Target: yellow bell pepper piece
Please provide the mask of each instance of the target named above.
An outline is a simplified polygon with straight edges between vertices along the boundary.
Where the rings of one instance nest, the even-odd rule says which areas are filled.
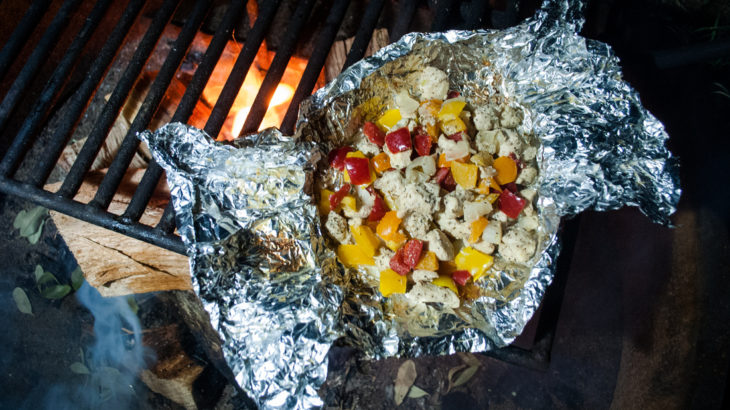
[[[440,276],[431,282],[435,285],[447,288],[451,290],[458,295],[458,290],[455,283],[451,277],[449,276]]]
[[[389,109],[377,120],[377,124],[382,128],[387,131],[391,130],[402,118],[401,114],[399,109]]]
[[[340,244],[337,249],[337,255],[339,260],[345,265],[349,267],[355,267],[359,265],[375,265],[374,260],[372,256],[368,256],[364,254],[358,245],[348,244]]]
[[[497,193],[490,193],[492,194],[488,194],[486,199],[492,204],[498,199],[500,195]]]
[[[455,263],[458,270],[466,270],[470,272],[474,281],[475,281],[482,277],[485,273],[493,264],[494,259],[493,256],[485,254],[471,247],[464,247],[455,258]]]
[[[517,176],[518,171],[516,162],[510,157],[502,156],[494,160],[493,166],[497,172],[497,174],[495,177],[496,181],[501,185],[507,184],[515,181]]]
[[[382,295],[386,297],[392,294],[397,293],[405,293],[406,289],[407,281],[407,276],[401,275],[391,269],[386,269],[380,273],[380,281],[379,288]]]
[[[446,135],[451,135],[466,130],[466,125],[461,118],[457,117],[456,118],[448,119],[440,122],[440,128],[442,132]]]
[[[414,270],[419,270],[438,271],[439,265],[437,258],[434,252],[428,250],[421,258],[417,264],[414,268]]]
[[[350,226],[350,230],[357,245],[366,256],[373,257],[380,245],[380,241],[370,228],[364,225],[361,225],[356,227]]]
[[[330,190],[326,189],[322,189],[320,192],[320,197],[318,205],[318,208],[321,215],[328,215],[331,210],[329,198],[334,192]]]
[[[478,242],[483,232],[488,224],[488,220],[482,216],[470,224],[470,235],[468,241],[471,244]]]
[[[452,119],[457,118],[462,111],[466,104],[466,102],[462,99],[449,99],[443,102],[438,113],[438,119],[443,122]]]
[[[463,163],[456,161],[452,161],[451,166],[451,171],[455,182],[465,189],[470,189],[475,188],[478,174],[478,168],[476,165]]]
[[[346,195],[342,200],[336,211],[338,211],[344,207],[346,207],[352,211],[357,213],[356,199],[351,195]]]

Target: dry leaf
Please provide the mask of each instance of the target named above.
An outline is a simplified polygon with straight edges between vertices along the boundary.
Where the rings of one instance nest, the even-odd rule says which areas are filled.
[[[450,369],[448,373],[448,386],[446,392],[447,393],[452,389],[453,385],[454,375],[461,370],[467,367],[467,365],[460,365]]]
[[[430,394],[417,386],[413,385],[410,390],[408,394],[409,399],[410,398],[419,398],[425,396]]]
[[[407,360],[400,366],[395,383],[394,401],[396,405],[400,405],[402,403],[416,379],[417,375],[415,364],[412,360]]]
[[[32,315],[32,309],[31,304],[25,292],[22,288],[17,287],[12,291],[12,296],[14,300],[19,311],[26,314]]]
[[[70,369],[73,373],[80,374],[90,374],[90,372],[88,368],[82,363],[78,362],[75,362],[70,365]]]
[[[471,353],[458,352],[457,354],[464,363],[469,366],[474,366],[478,367],[481,366],[481,363],[477,357]]]
[[[476,366],[470,366],[462,372],[459,375],[453,384],[453,387],[457,387],[466,383],[472,378],[478,369],[480,367]]]

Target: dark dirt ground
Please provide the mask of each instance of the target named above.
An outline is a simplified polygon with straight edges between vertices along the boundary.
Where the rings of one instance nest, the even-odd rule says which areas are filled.
[[[485,354],[474,354],[480,364],[474,375],[459,386],[449,389],[449,371],[465,363],[458,355],[414,359],[417,376],[414,384],[429,394],[420,398],[407,398],[400,407],[458,409],[493,408],[728,408],[730,357],[730,256],[728,219],[730,146],[727,119],[730,108],[730,96],[722,95],[723,87],[730,88],[730,56],[718,56],[691,63],[697,44],[730,39],[728,12],[720,1],[615,1],[591,1],[584,35],[610,43],[620,58],[628,81],[638,90],[646,107],[664,123],[671,138],[668,146],[680,157],[683,195],[673,229],[655,225],[633,208],[603,213],[587,212],[576,223],[574,257],[561,261],[565,284],[548,364],[540,368],[514,364]],[[74,373],[70,366],[88,352],[95,338],[92,314],[77,301],[74,292],[58,301],[42,298],[34,284],[33,271],[38,263],[66,284],[76,264],[51,222],[47,222],[38,245],[31,245],[11,226],[17,213],[34,205],[12,197],[0,196],[0,231],[6,232],[0,244],[0,325],[4,331],[0,332],[0,408],[84,408],[74,401],[80,385],[96,402],[98,408],[176,408],[180,406],[149,390],[136,377],[116,384],[112,395],[93,376]],[[334,347],[331,352],[328,378],[320,393],[328,408],[393,408],[394,379],[405,358],[366,362],[346,347]],[[178,313],[169,302],[180,295],[157,294],[136,296],[142,329],[179,322]],[[218,372],[210,371],[196,387],[196,401],[201,408],[245,406],[243,399],[232,399],[224,393],[225,383]],[[34,315],[20,314],[10,294],[15,287],[26,290]],[[667,68],[654,59],[658,50],[678,50],[680,64]],[[183,342],[185,350],[202,362],[209,361],[194,340]],[[129,373],[120,365],[119,373]]]

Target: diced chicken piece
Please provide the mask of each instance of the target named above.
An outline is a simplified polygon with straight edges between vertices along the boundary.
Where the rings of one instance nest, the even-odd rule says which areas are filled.
[[[373,156],[378,154],[381,152],[380,147],[376,144],[367,139],[361,132],[355,144],[356,149],[360,151],[366,155]]]
[[[417,109],[418,119],[421,124],[425,126],[430,125],[436,125],[437,121],[436,117],[426,104],[424,104]]]
[[[537,229],[539,225],[537,215],[521,215],[518,220],[517,225],[522,228],[528,231],[533,231]]]
[[[462,158],[466,156],[471,152],[468,141],[462,139],[462,141],[455,141],[448,138],[442,134],[438,140],[438,146],[445,155],[445,159],[449,161]]]
[[[520,190],[520,195],[524,198],[530,202],[532,202],[534,199],[536,195],[536,190],[531,188],[528,188],[521,191]]]
[[[484,241],[481,241],[471,245],[473,248],[483,253],[490,255],[494,252],[495,248],[495,244]]]
[[[516,131],[509,129],[504,129],[499,133],[497,135],[497,140],[499,148],[499,156],[509,156],[512,152],[519,158],[522,150],[523,144],[519,135]]]
[[[481,237],[483,241],[493,244],[500,244],[502,237],[502,230],[501,223],[497,221],[489,221],[483,232]]]
[[[519,227],[513,227],[503,235],[502,240],[499,246],[499,252],[505,260],[517,263],[524,263],[528,262],[535,252],[536,244],[536,240],[525,230]]]
[[[383,147],[383,151],[388,155],[390,162],[390,166],[398,170],[406,168],[411,161],[412,148],[411,149],[397,153],[392,153],[386,143]]]
[[[523,119],[524,115],[523,111],[519,108],[512,107],[508,106],[503,106],[500,116],[500,126],[504,128],[515,128],[521,124]]]
[[[376,179],[374,183],[374,187],[385,195],[391,198],[394,202],[401,194],[405,188],[405,182],[400,172],[396,170],[385,172],[381,177]]]
[[[422,303],[434,302],[441,303],[445,306],[454,309],[459,307],[459,296],[449,289],[429,283],[416,283],[407,295],[411,299],[417,302]]]
[[[439,276],[436,272],[425,270],[414,270],[412,274],[412,278],[414,282],[418,283],[419,282],[425,282],[430,283]]]
[[[447,96],[449,88],[449,83],[448,76],[442,71],[433,67],[427,67],[420,71],[422,72],[416,74],[416,92],[420,95],[420,101],[434,99],[444,100]]]
[[[336,240],[342,244],[346,244],[351,242],[350,233],[348,229],[348,224],[345,218],[335,212],[331,211],[328,215],[326,220],[325,227],[330,235]]]
[[[492,204],[485,200],[478,200],[476,201],[465,201],[463,206],[464,218],[465,222],[470,223],[476,220],[481,216],[489,214],[492,210]]]
[[[430,222],[432,214],[425,215],[420,213],[411,213],[406,215],[402,223],[403,227],[412,238],[425,240],[427,234],[430,229]]]
[[[390,261],[395,254],[396,253],[385,247],[380,247],[379,252],[374,258],[375,266],[378,268],[378,272],[380,272],[390,268]]]
[[[502,132],[499,130],[484,130],[478,132],[475,139],[476,145],[479,151],[491,154],[496,154],[498,149],[497,134]]]
[[[493,213],[489,218],[493,220],[502,223],[508,222],[511,219],[505,213],[500,210],[498,211]]]
[[[436,162],[433,156],[421,156],[411,162],[406,169],[406,181],[409,183],[421,183],[430,179],[436,172]]]
[[[348,225],[353,228],[356,228],[362,225],[363,219],[357,217],[347,218]]]
[[[462,189],[459,185],[457,188],[443,197],[444,209],[443,214],[448,215],[451,217],[461,217],[464,212],[464,201],[471,201],[475,199],[474,191]]]
[[[396,205],[399,211],[418,213],[425,215],[431,215],[440,209],[439,185],[431,183],[423,183],[421,184],[408,184],[396,201]]]
[[[462,222],[457,219],[445,214],[441,214],[437,216],[436,221],[441,230],[450,234],[456,239],[462,240],[466,240],[470,235],[471,230],[470,228],[470,224],[466,222]]]
[[[522,157],[524,161],[531,161],[536,158],[537,152],[537,148],[532,146],[529,146],[524,149]]]
[[[494,110],[490,105],[481,105],[474,110],[474,116],[473,121],[474,125],[478,131],[487,131],[495,129],[498,125],[499,121],[497,114]]]
[[[440,261],[452,261],[455,255],[453,245],[446,235],[441,231],[437,229],[429,231],[424,240],[428,243],[428,250],[433,252]]]
[[[528,185],[532,183],[535,179],[537,175],[537,169],[533,167],[526,167],[521,170],[515,182],[522,185]]]

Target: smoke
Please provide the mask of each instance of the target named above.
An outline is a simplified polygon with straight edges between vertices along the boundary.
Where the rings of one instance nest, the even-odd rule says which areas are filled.
[[[144,401],[146,397],[138,397],[138,373],[146,367],[146,362],[152,359],[152,352],[142,345],[140,321],[124,297],[105,298],[101,296],[97,290],[85,282],[76,293],[78,301],[91,312],[94,318],[94,331],[95,341],[84,349],[83,367],[78,365],[77,372],[85,373],[85,382],[80,385],[65,385],[55,386],[47,392],[45,403],[47,409],[123,409],[136,408],[140,401]]]

